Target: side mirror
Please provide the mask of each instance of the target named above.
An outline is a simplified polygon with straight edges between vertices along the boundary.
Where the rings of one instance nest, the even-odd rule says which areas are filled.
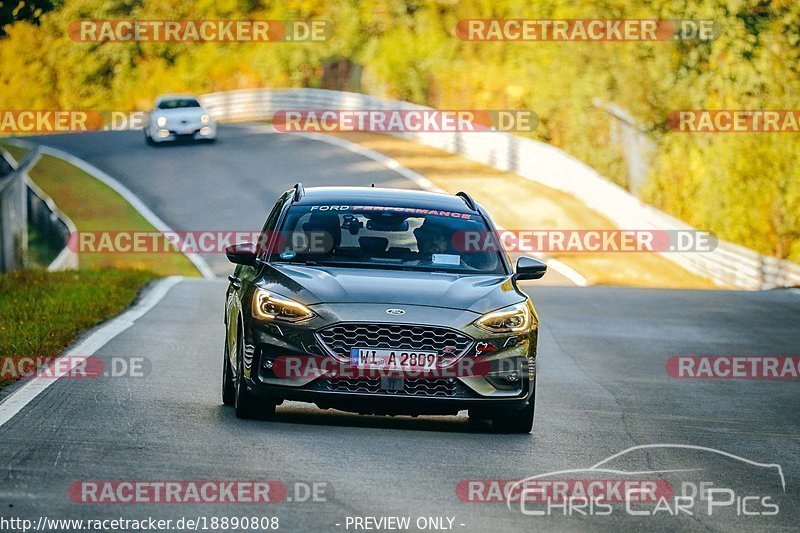
[[[239,264],[249,266],[256,266],[256,247],[255,243],[249,242],[240,242],[226,248],[226,256],[231,263]]]
[[[533,258],[523,256],[517,260],[515,279],[520,280],[529,280],[542,278],[545,274],[547,269],[547,265],[541,261]]]

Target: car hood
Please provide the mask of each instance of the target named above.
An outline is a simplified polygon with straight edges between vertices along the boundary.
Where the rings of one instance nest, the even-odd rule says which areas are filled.
[[[323,303],[370,303],[400,305],[412,305],[469,310],[478,313],[483,313],[523,301],[526,297],[516,289],[509,275],[470,275],[443,273],[327,267],[317,267],[273,264],[266,268],[258,285],[265,289],[296,299],[308,305]]]

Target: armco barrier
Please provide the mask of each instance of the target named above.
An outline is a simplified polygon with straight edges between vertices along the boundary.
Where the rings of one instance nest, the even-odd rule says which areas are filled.
[[[557,148],[541,142],[504,133],[442,133],[427,132],[397,135],[501,170],[512,172],[528,179],[570,194],[615,223],[619,228],[643,230],[653,229],[670,230],[694,228],[642,202],[622,188],[606,179],[593,169]],[[314,89],[254,89],[212,93],[201,96],[201,100],[214,119],[232,121],[271,120],[277,110],[343,109],[386,109],[425,110],[430,108],[405,102],[382,99],[362,94]],[[721,241],[713,252],[667,253],[662,254],[690,271],[709,278],[719,285],[747,289],[765,289],[788,286],[800,286],[800,265],[762,255],[741,246]]]
[[[54,248],[60,249],[59,255],[47,266],[47,271],[56,271],[77,269],[79,265],[79,255],[67,246],[72,233],[78,231],[73,223],[64,213],[59,210],[51,198],[47,195],[25,175],[25,179],[27,187],[28,215],[28,221],[41,232]]]
[[[38,148],[33,148],[18,165],[7,152],[3,152],[2,157],[14,170],[14,174],[21,198],[12,215],[0,214],[0,224],[3,235],[7,232],[6,224],[20,233],[27,243],[27,227],[23,221],[27,220],[54,248],[60,250],[59,254],[47,267],[48,271],[76,269],[79,263],[78,255],[67,247],[71,232],[77,231],[71,220],[57,208],[53,200],[42,191],[27,175],[27,169],[33,165],[39,157]],[[19,251],[14,260],[16,269],[24,266],[25,251]]]
[[[0,149],[0,272],[7,272],[25,267],[27,248],[27,236],[25,190],[25,184],[21,173],[16,171],[16,161],[4,150]]]

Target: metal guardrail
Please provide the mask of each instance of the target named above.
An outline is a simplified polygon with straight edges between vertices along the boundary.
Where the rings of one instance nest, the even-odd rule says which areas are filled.
[[[24,267],[26,262],[27,248],[27,223],[35,227],[54,248],[60,250],[59,254],[47,267],[48,271],[76,269],[79,263],[78,255],[68,248],[69,236],[77,230],[71,220],[59,210],[51,198],[28,178],[27,171],[39,158],[38,148],[32,148],[26,155],[23,160],[18,163],[3,149],[1,158],[12,172],[8,175],[10,182],[4,185],[0,180],[0,249],[0,271],[7,271]],[[8,235],[14,235],[14,246],[9,249]],[[6,193],[6,188],[13,188],[13,195]],[[25,245],[19,246],[20,241]]]
[[[6,272],[24,267],[27,250],[27,217],[25,195],[26,190],[22,173],[17,171],[16,161],[4,150],[0,149],[0,272]]]
[[[41,232],[53,247],[61,251],[47,267],[47,271],[56,271],[77,269],[79,265],[79,257],[77,253],[70,249],[68,245],[71,235],[76,233],[77,229],[70,219],[62,212],[58,208],[50,197],[25,175],[25,180],[27,187],[28,221]]]
[[[504,133],[443,133],[426,132],[395,134],[401,137],[482,163],[496,169],[515,173],[525,178],[569,194],[609,219],[619,228],[642,230],[690,230],[694,228],[644,203],[588,166],[557,148],[545,143]],[[309,110],[313,109],[376,110],[382,109],[427,110],[431,108],[405,102],[382,99],[363,94],[314,89],[254,89],[212,93],[200,96],[201,101],[215,119],[232,121],[271,120],[277,110]],[[800,264],[761,255],[744,247],[719,240],[719,246],[711,252],[667,253],[661,254],[690,271],[710,279],[721,286],[755,290],[789,286],[800,286]]]

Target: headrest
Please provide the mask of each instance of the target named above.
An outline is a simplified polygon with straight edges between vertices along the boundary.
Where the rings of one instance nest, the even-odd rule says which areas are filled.
[[[314,212],[302,226],[303,231],[309,233],[327,233],[333,239],[333,247],[338,247],[341,242],[341,229],[338,215],[334,213],[322,212]]]

